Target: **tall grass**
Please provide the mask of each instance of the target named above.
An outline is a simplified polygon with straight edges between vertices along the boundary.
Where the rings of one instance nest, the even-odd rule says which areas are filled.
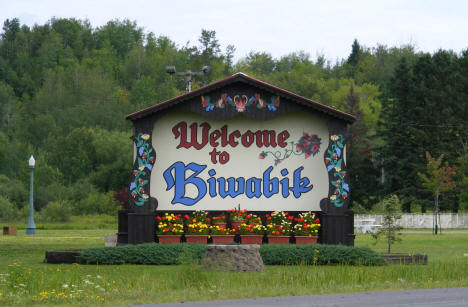
[[[190,263],[176,266],[112,265],[105,266],[93,265],[54,265],[42,263],[46,249],[74,249],[104,246],[103,235],[116,230],[39,230],[35,236],[27,236],[21,231],[17,237],[0,236],[0,306],[69,305],[89,306],[106,305],[143,304],[162,302],[209,300],[273,296],[302,295],[367,291],[468,286],[468,257],[464,257],[464,253],[468,253],[467,234],[446,234],[436,237],[430,234],[404,234],[402,243],[395,245],[395,252],[404,251],[427,252],[429,257],[429,264],[424,266],[419,265],[401,266],[397,265],[373,267],[339,265],[335,266],[267,266],[266,272],[243,272],[245,273],[206,271],[198,265]],[[357,236],[356,245],[380,249],[379,245],[374,246],[369,236]]]

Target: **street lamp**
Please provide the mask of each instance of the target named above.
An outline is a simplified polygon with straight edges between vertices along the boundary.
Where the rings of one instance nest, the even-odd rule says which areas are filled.
[[[36,233],[36,225],[35,227],[33,212],[34,214],[33,201],[33,183],[34,181],[33,174],[35,163],[35,161],[32,155],[31,156],[29,160],[30,174],[30,188],[29,209],[29,216],[28,225],[26,230],[26,234],[31,235],[37,234]]]
[[[192,77],[206,74],[211,71],[211,67],[205,64],[199,72],[193,72],[189,70],[185,72],[177,72],[175,66],[166,66],[166,72],[171,75],[182,75],[186,77],[186,92],[190,92],[191,90]]]

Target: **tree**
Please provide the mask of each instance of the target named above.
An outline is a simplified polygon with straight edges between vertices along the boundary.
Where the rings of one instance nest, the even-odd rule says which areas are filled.
[[[401,217],[400,211],[401,205],[399,201],[398,196],[394,194],[389,197],[389,198],[384,200],[384,208],[383,223],[382,227],[374,234],[372,234],[373,238],[377,241],[381,236],[385,236],[387,240],[387,253],[390,254],[391,252],[391,245],[397,242],[401,241],[398,231],[403,228],[396,223]]]
[[[456,169],[446,166],[441,166],[442,160],[445,155],[440,155],[439,158],[435,159],[431,156],[429,152],[426,152],[427,166],[427,174],[419,173],[418,171],[418,175],[423,181],[423,186],[427,188],[434,196],[434,234],[438,234],[438,224],[440,224],[439,205],[439,195],[443,192],[448,191],[455,188],[455,182],[451,179],[456,173]]]

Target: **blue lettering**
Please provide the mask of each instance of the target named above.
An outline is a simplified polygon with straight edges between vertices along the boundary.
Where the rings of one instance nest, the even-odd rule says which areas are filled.
[[[239,195],[244,193],[245,179],[241,177],[240,177],[236,179],[232,177],[227,178],[228,187],[226,192],[226,179],[222,177],[218,179],[218,183],[219,195],[223,198],[230,196],[231,198],[235,198]],[[236,188],[236,181],[237,183],[237,191]]]
[[[260,198],[262,194],[261,191],[261,180],[260,178],[252,177],[246,181],[246,196],[249,198],[254,198],[252,197]]]
[[[171,203],[174,204],[179,203],[187,206],[191,206],[197,203],[201,199],[205,196],[207,188],[205,182],[201,178],[197,177],[206,167],[206,165],[200,165],[193,163],[191,163],[186,166],[181,162],[179,161],[170,166],[163,174],[165,180],[167,185],[166,192],[174,187],[174,197]],[[198,193],[196,198],[185,197],[185,186],[188,184],[192,184],[196,186]],[[186,170],[189,170],[193,172],[186,180],[185,177]],[[174,168],[174,176],[172,176],[172,171]]]
[[[270,178],[270,174],[273,168],[271,165],[264,173],[263,176],[263,193],[265,197],[269,198],[273,195],[278,193],[279,187],[279,182],[277,177],[276,179],[276,177],[272,179]]]
[[[291,192],[292,191],[295,198],[299,198],[303,192],[304,193],[309,192],[313,187],[313,185],[308,186],[310,182],[310,181],[307,177],[301,178],[301,172],[304,168],[305,167],[300,167],[294,171],[293,178],[293,187],[290,188]]]

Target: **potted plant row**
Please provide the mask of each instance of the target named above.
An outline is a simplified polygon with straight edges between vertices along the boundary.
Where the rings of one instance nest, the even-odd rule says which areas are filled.
[[[210,219],[205,211],[197,210],[192,216],[186,215],[182,216],[179,214],[175,215],[166,213],[164,216],[155,218],[159,221],[157,233],[160,243],[176,243],[180,242],[181,235],[184,234],[184,219],[186,224],[185,233],[186,242],[191,243],[206,243],[210,235],[214,244],[227,244],[233,242],[235,233],[240,234],[241,244],[261,244],[266,233],[269,244],[288,244],[290,241],[290,235],[295,234],[296,244],[310,244],[317,243],[318,233],[320,226],[320,222],[313,212],[306,212],[302,213],[296,218],[286,212],[280,211],[275,211],[270,214],[265,214],[266,226],[262,225],[261,218],[244,210],[228,210],[229,217],[232,228],[226,227],[227,222],[225,213]],[[208,224],[212,222],[211,226]]]

